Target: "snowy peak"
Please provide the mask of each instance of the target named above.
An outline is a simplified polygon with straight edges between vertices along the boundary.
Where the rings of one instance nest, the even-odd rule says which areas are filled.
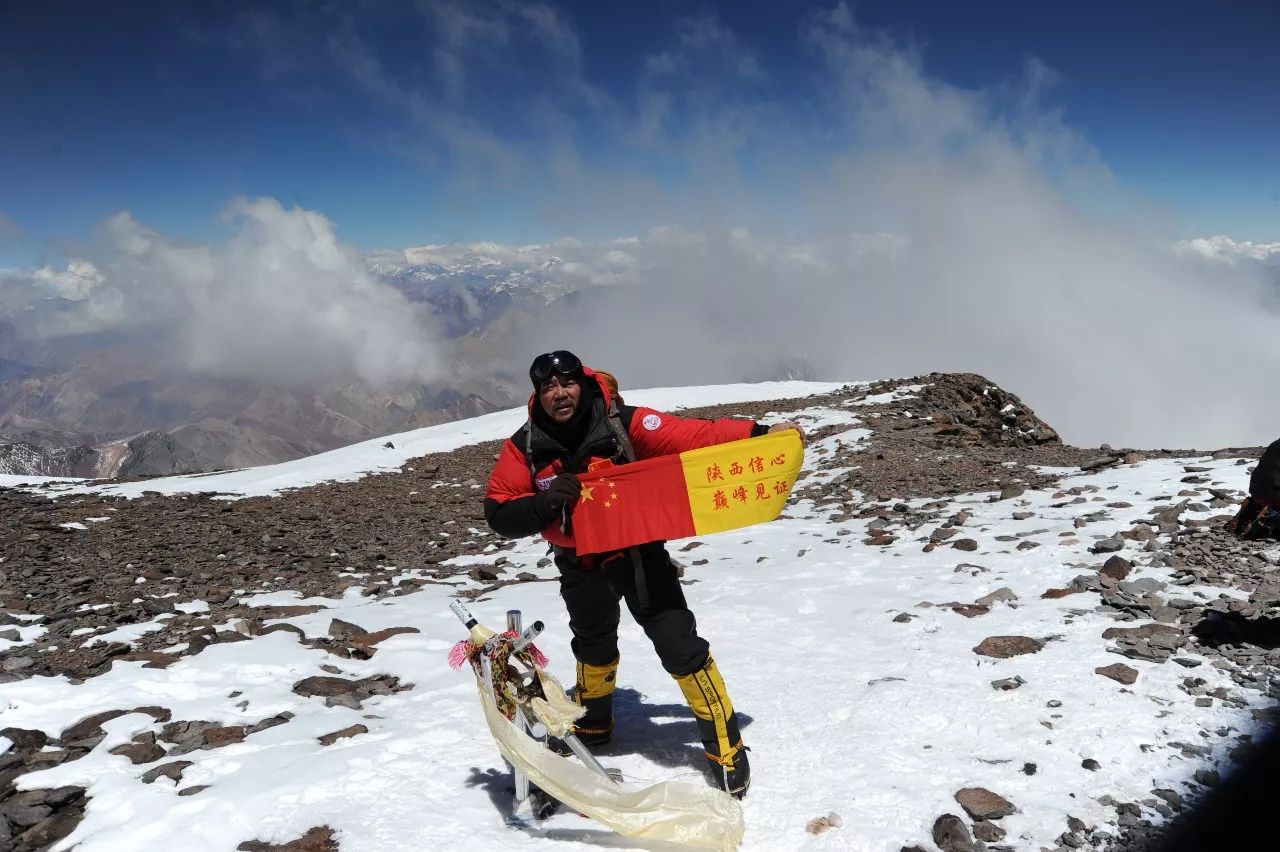
[[[565,261],[541,247],[527,247],[509,250],[494,243],[462,246],[428,246],[407,249],[400,253],[379,253],[369,257],[369,269],[376,276],[418,299],[433,302],[443,293],[465,288],[478,299],[516,291],[536,296],[547,303],[576,290],[580,285],[570,280],[564,269]]]

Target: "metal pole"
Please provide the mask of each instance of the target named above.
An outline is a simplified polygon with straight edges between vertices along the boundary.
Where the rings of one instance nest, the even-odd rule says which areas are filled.
[[[530,627],[525,630],[513,644],[512,652],[517,653],[523,650],[536,639],[544,629],[544,623],[541,621],[535,621]]]
[[[563,737],[563,741],[567,744],[584,765],[615,783],[619,783],[619,778],[612,774],[602,766],[596,758],[586,747],[574,733],[570,732]]]
[[[562,739],[582,762],[587,767],[616,783],[620,780],[605,769],[574,733],[569,732]],[[513,647],[515,651],[522,649],[534,640],[544,629],[543,622],[537,621],[524,631]],[[522,616],[520,610],[509,610],[507,614],[507,630],[521,633]],[[531,732],[531,726],[521,708],[517,707],[516,724],[527,732]],[[517,771],[517,805],[520,800],[522,776]],[[527,796],[527,779],[523,779]]]
[[[517,768],[513,766],[513,771],[515,787],[515,796],[513,808],[513,812],[517,812],[529,797],[529,778]],[[519,635],[522,630],[522,615],[520,610],[508,610],[506,616],[506,626],[508,631]],[[517,703],[513,720],[516,726],[521,732],[528,733],[530,726],[521,707]]]

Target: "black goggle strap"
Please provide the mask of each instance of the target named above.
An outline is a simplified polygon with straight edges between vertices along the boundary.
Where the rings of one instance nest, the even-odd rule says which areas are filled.
[[[554,374],[563,375],[571,375],[580,373],[582,369],[582,362],[573,353],[563,350],[558,350],[538,356],[534,361],[530,369],[530,377],[538,383],[544,382]]]

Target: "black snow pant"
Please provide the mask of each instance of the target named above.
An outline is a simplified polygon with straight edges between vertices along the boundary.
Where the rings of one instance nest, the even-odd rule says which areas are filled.
[[[635,588],[633,561],[626,552],[579,558],[571,549],[555,547],[555,562],[560,571],[561,594],[567,606],[573,638],[571,645],[576,661],[595,666],[607,666],[618,659],[618,629],[620,621],[620,599],[624,599],[632,615],[651,641],[665,670],[674,676],[689,675],[704,666],[709,654],[709,643],[697,634],[694,614],[688,609],[676,569],[661,541],[639,547],[647,586],[648,607],[641,607]]]

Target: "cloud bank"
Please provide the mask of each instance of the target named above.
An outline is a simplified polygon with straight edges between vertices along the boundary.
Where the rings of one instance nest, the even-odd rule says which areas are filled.
[[[675,209],[698,238],[646,244],[631,253],[645,273],[644,286],[568,309],[554,328],[533,329],[519,348],[532,353],[556,345],[577,346],[585,357],[620,372],[632,386],[758,378],[803,363],[820,379],[868,378],[936,371],[978,371],[1023,397],[1073,442],[1186,448],[1268,442],[1280,434],[1280,400],[1268,391],[1280,369],[1280,287],[1261,268],[1179,251],[1161,213],[1124,194],[1098,155],[1053,109],[1043,106],[1053,75],[1035,62],[999,90],[966,91],[928,75],[918,52],[860,28],[842,5],[812,21],[804,37],[822,59],[819,100],[826,109],[812,127],[771,122],[777,103],[746,106],[709,99],[660,145],[685,162],[719,162],[700,179],[705,204]],[[792,153],[763,168],[782,190],[761,194],[746,173],[761,151]],[[608,186],[608,172],[578,173],[586,186]],[[625,205],[627,195],[597,193]]]
[[[167,237],[122,212],[103,222],[98,242],[87,257],[70,260],[64,269],[43,267],[22,277],[10,272],[11,283],[32,295],[44,293],[18,326],[21,333],[44,339],[103,332],[155,336],[157,326],[173,329],[174,356],[190,370],[206,374],[292,385],[355,379],[375,386],[430,380],[440,375],[441,358],[430,321],[399,292],[371,276],[359,251],[339,241],[333,223],[317,212],[285,208],[273,199],[239,199],[224,212],[233,235],[221,244],[190,244]]]

